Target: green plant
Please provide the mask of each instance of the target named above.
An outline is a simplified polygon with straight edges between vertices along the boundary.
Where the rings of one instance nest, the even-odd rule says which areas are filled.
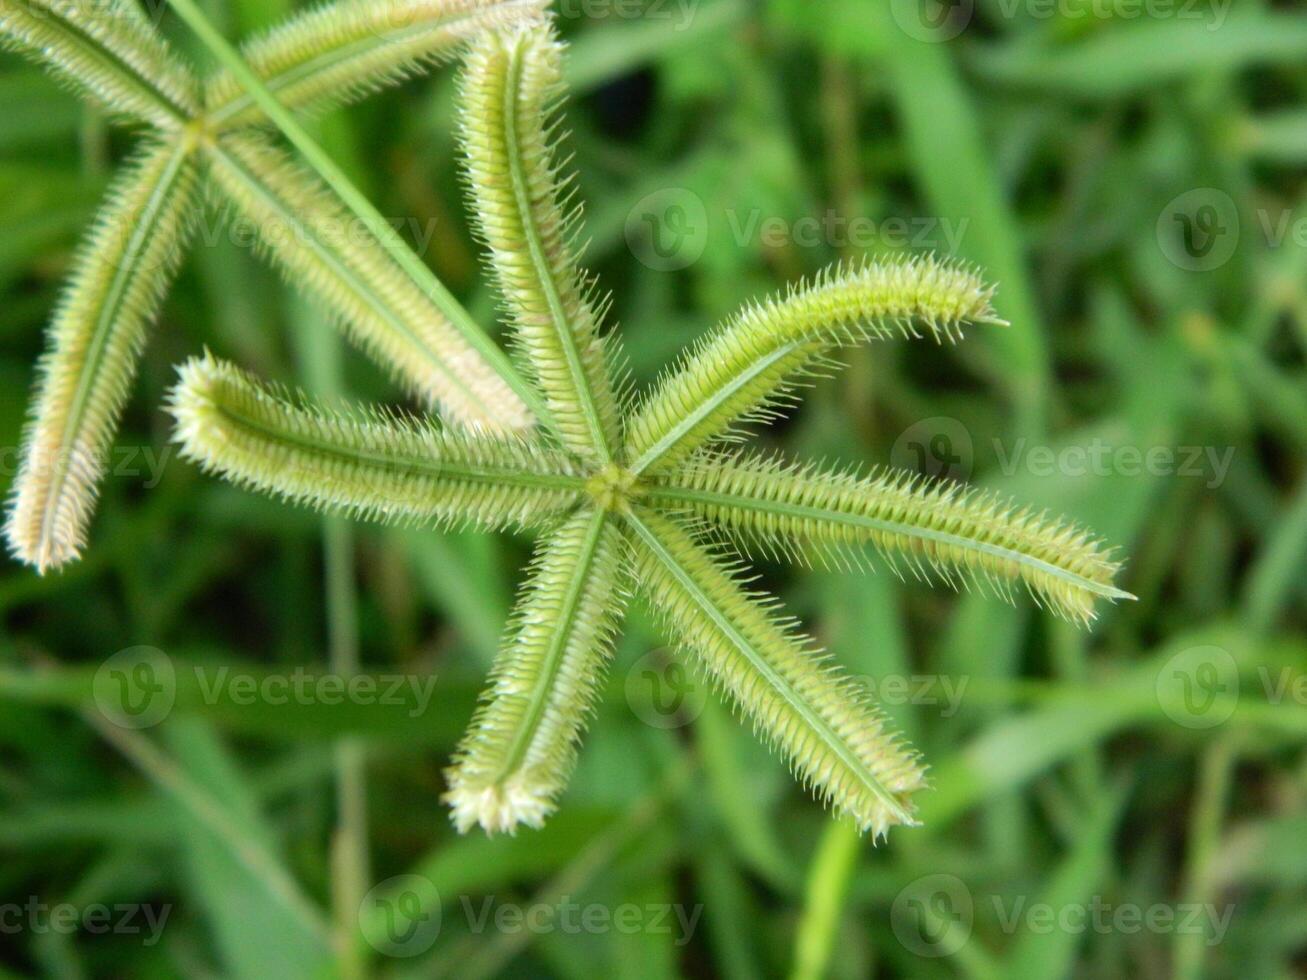
[[[726,694],[817,794],[874,835],[914,820],[910,795],[924,783],[924,769],[868,697],[763,597],[750,589],[729,543],[799,560],[861,561],[868,547],[923,578],[988,589],[1007,598],[1020,586],[1057,614],[1080,623],[1093,619],[1095,600],[1128,597],[1111,583],[1119,567],[1086,532],[984,494],[907,475],[828,470],[745,453],[734,446],[747,422],[766,420],[790,402],[799,383],[828,366],[834,348],[899,336],[957,340],[969,324],[998,324],[988,285],[971,269],[931,258],[836,268],[780,297],[748,308],[710,334],[638,401],[627,393],[615,338],[599,329],[607,305],[576,261],[578,217],[555,145],[553,114],[561,96],[561,46],[546,23],[530,23],[485,35],[473,43],[463,77],[460,131],[474,213],[519,354],[545,403],[539,432],[496,436],[454,431],[384,409],[327,410],[208,355],[184,364],[170,404],[186,456],[239,484],[324,510],[386,522],[538,531],[539,544],[484,698],[449,771],[449,801],[457,827],[504,831],[542,824],[564,787],[627,604],[637,588],[686,656]]]
[[[531,413],[498,352],[398,239],[338,232],[349,225],[350,210],[333,189],[258,132],[270,121],[227,70],[204,82],[178,59],[133,0],[84,3],[55,0],[0,0],[0,40],[46,63],[59,78],[122,121],[149,129],[141,151],[118,177],[78,256],[51,330],[5,529],[13,553],[43,572],[74,560],[84,545],[107,455],[146,337],[195,228],[201,177],[217,202],[254,226],[261,248],[361,346],[375,353],[411,392],[453,422],[481,429],[511,429],[530,425]],[[448,57],[468,36],[539,13],[543,0],[343,0],[305,13],[243,47],[245,59],[284,107],[312,112],[353,101]]]

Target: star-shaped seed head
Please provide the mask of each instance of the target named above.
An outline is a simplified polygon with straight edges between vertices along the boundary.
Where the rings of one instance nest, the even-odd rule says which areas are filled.
[[[479,826],[492,833],[539,826],[555,808],[574,765],[583,727],[601,690],[620,624],[633,595],[649,606],[683,657],[743,714],[816,795],[874,835],[915,820],[912,795],[924,785],[924,768],[868,695],[748,583],[742,560],[725,542],[802,562],[864,563],[869,553],[920,578],[988,590],[1008,599],[1020,588],[1063,618],[1088,623],[1097,600],[1126,597],[1112,583],[1119,567],[1090,534],[994,496],[887,470],[836,470],[747,452],[738,446],[750,422],[769,419],[843,346],[900,339],[959,340],[970,325],[999,323],[990,288],[975,269],[929,257],[842,266],[743,311],[706,335],[638,401],[627,396],[615,335],[599,329],[607,305],[578,264],[578,218],[556,143],[562,48],[548,23],[536,22],[479,37],[465,61],[460,127],[471,206],[514,342],[539,396],[536,431],[509,435],[466,434],[378,409],[334,413],[262,383],[210,356],[185,365],[171,401],[185,455],[243,485],[336,513],[433,527],[528,528],[540,537],[485,694],[448,771],[447,801],[460,831]]]

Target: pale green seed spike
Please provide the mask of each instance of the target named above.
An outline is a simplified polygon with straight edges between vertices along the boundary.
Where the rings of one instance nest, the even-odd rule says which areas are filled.
[[[285,107],[313,112],[358,101],[376,90],[398,83],[455,54],[462,42],[484,31],[544,15],[545,0],[342,0],[310,10],[242,46],[241,55]],[[217,129],[266,123],[266,118],[230,72],[221,71],[209,82],[206,95],[207,115]]]
[[[359,346],[426,403],[438,407],[447,419],[471,430],[498,433],[528,430],[534,419],[520,398],[465,339],[389,254],[358,222],[350,217],[330,191],[283,152],[254,136],[231,134],[206,145],[212,182],[257,231],[260,247],[274,258],[292,283],[317,300]]]
[[[124,0],[106,0],[100,3],[53,0],[0,0],[0,43],[34,56],[50,67],[55,76],[113,112],[166,129],[180,128],[199,111],[199,84],[189,70],[173,56],[162,37],[125,6]]]
[[[862,545],[873,545],[893,568],[900,560],[927,577],[958,585],[976,584],[1008,599],[1013,585],[1022,585],[1041,603],[1062,617],[1085,625],[1095,617],[1095,600],[1133,598],[1111,584],[1121,568],[1096,540],[1074,525],[1026,513],[1006,498],[902,472],[882,471],[863,476],[855,472],[825,471],[755,456],[731,459],[710,457],[698,458],[674,474],[659,478],[649,489],[649,499],[669,508],[682,508],[770,554],[802,559],[812,556],[840,563],[860,563]]]
[[[783,752],[799,778],[839,812],[849,815],[859,828],[880,837],[890,826],[915,823],[910,796],[924,785],[924,772],[915,754],[890,730],[888,722],[863,691],[757,598],[746,592],[727,569],[670,518],[645,510],[630,513],[638,585],[659,618],[691,660],[699,665],[748,717],[769,743]]]
[[[147,333],[184,251],[196,200],[196,167],[188,141],[179,138],[168,144],[150,146],[117,180],[80,253],[49,334],[49,347],[39,366],[40,379],[5,529],[11,552],[43,573],[75,560],[84,545],[108,454]]]
[[[572,237],[580,214],[566,211],[564,186],[549,120],[562,94],[561,46],[547,26],[530,25],[520,29],[486,35],[472,44],[462,82],[460,123],[476,227],[484,244],[517,341],[526,354],[566,445],[575,452],[607,463],[619,444],[619,413],[600,331],[599,308],[578,265]]]
[[[540,827],[554,809],[575,765],[578,744],[604,678],[629,591],[622,586],[624,541],[619,527],[605,510],[591,508],[580,511],[541,542],[481,705],[461,743],[448,777],[450,788],[444,798],[460,833],[479,825],[489,833],[514,832],[518,826]]]
[[[238,484],[321,510],[374,521],[436,527],[531,528],[558,518],[581,499],[585,482],[565,455],[521,440],[477,438],[377,411],[331,412],[312,404],[303,394],[295,397],[261,384],[228,363],[207,356],[187,362],[171,395],[170,408],[176,422],[176,437],[186,457]]]
[[[928,257],[835,268],[775,299],[749,307],[695,345],[642,403],[627,428],[627,456],[635,473],[668,471],[702,446],[727,437],[741,424],[769,417],[769,410],[784,402],[796,381],[829,348],[900,335],[914,337],[924,330],[939,339],[957,339],[967,323],[1000,323],[991,306],[993,290],[974,271],[955,263]]]

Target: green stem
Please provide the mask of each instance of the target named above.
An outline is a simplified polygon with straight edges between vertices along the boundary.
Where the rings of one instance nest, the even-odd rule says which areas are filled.
[[[831,821],[827,827],[817,847],[807,882],[805,904],[795,943],[795,960],[791,976],[792,980],[819,980],[827,975],[840,922],[846,903],[850,880],[857,862],[861,839],[855,828],[843,821]]]
[[[357,916],[370,881],[367,810],[366,749],[361,739],[343,737],[332,747],[336,779],[337,821],[330,847],[333,911],[334,945],[342,980],[364,980],[368,970],[357,927]],[[360,669],[357,585],[354,580],[355,545],[353,528],[344,518],[330,515],[323,520],[323,548],[330,672],[348,682]],[[339,337],[325,330],[313,330],[315,324],[302,314],[297,317],[300,370],[308,387],[322,397],[339,400],[345,394]]]
[[[337,786],[337,825],[331,847],[335,940],[342,978],[358,980],[366,976],[366,963],[360,947],[356,912],[361,906],[370,880],[366,794],[366,750],[362,740],[347,737],[336,744],[334,751]],[[331,673],[346,679],[355,676],[359,668],[357,597],[353,576],[354,538],[352,527],[342,518],[330,516],[324,520],[324,554],[328,616],[328,638]]]
[[[548,411],[539,395],[516,370],[507,355],[484,331],[418,255],[404,243],[402,238],[244,62],[238,51],[219,34],[193,0],[170,0],[172,7],[224,67],[229,71],[317,173],[337,194],[348,208],[443,313],[469,344],[516,393],[542,422],[552,425]]]

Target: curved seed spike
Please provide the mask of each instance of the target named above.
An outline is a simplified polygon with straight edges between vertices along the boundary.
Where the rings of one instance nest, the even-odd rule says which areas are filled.
[[[478,235],[484,244],[518,344],[524,350],[569,450],[607,462],[618,445],[619,415],[599,327],[598,307],[577,262],[571,231],[579,222],[579,211],[565,205],[564,183],[548,120],[562,93],[561,46],[548,26],[529,25],[518,30],[488,34],[472,44],[462,82],[460,123]]]
[[[199,86],[191,72],[174,57],[164,40],[121,0],[92,3],[57,0],[0,0],[0,41],[6,47],[17,49],[46,63],[58,78],[97,101],[110,111],[167,129],[180,128],[199,112]]]
[[[895,336],[918,337],[922,326],[938,340],[958,338],[965,323],[999,323],[990,304],[993,290],[976,273],[955,263],[928,257],[835,268],[819,275],[813,283],[792,287],[785,296],[749,307],[694,346],[643,402],[627,427],[627,455],[635,472],[666,471],[704,445],[728,436],[739,424],[767,418],[790,399],[797,375],[820,363],[822,353],[830,348]]]
[[[628,592],[621,584],[624,544],[620,528],[602,509],[586,509],[577,513],[541,543],[483,699],[448,772],[451,817],[461,833],[478,824],[489,833],[514,832],[519,824],[538,828],[552,811],[573,769],[582,732],[603,681]]]
[[[838,564],[858,564],[862,545],[873,545],[891,566],[904,559],[926,579],[940,579],[954,588],[975,582],[1010,600],[1013,584],[1024,585],[1039,602],[1064,618],[1087,625],[1095,616],[1095,600],[1134,598],[1111,584],[1121,568],[1097,541],[1077,526],[1026,513],[1009,499],[889,469],[864,476],[852,471],[818,470],[759,457],[722,458],[707,456],[649,486],[649,499],[664,507],[683,508],[772,555],[783,554],[799,561],[812,556]]]
[[[5,531],[12,553],[43,572],[74,560],[84,545],[106,459],[151,321],[155,316],[186,246],[196,200],[196,168],[188,141],[151,146],[117,180],[81,251],[49,335],[49,347],[39,366],[40,379]]]
[[[176,437],[186,457],[238,484],[321,510],[379,522],[445,527],[470,525],[486,529],[539,526],[576,505],[585,483],[566,456],[523,441],[475,438],[419,422],[398,419],[385,412],[354,409],[345,414],[326,411],[301,394],[262,385],[232,365],[207,356],[184,364],[169,407],[176,420]]]
[[[256,229],[261,247],[277,261],[292,283],[312,296],[343,325],[351,338],[382,366],[389,369],[412,391],[455,423],[476,431],[497,432],[525,431],[534,421],[520,398],[471,346],[381,245],[344,211],[335,197],[317,180],[282,151],[255,137],[233,134],[207,145],[212,182]]]
[[[376,90],[407,80],[429,66],[452,57],[465,40],[487,30],[544,15],[545,0],[342,0],[307,11],[242,47],[244,60],[286,107],[314,112],[359,101]],[[268,122],[234,77],[224,69],[209,82],[206,96],[207,116],[218,130]]]
[[[753,722],[766,739],[785,754],[796,774],[824,800],[851,817],[863,831],[882,836],[891,825],[915,823],[909,796],[924,785],[924,773],[915,754],[888,728],[888,723],[861,688],[834,667],[773,610],[745,591],[733,573],[699,545],[675,522],[652,511],[640,510],[630,514],[637,579],[663,624],[688,654]]]

